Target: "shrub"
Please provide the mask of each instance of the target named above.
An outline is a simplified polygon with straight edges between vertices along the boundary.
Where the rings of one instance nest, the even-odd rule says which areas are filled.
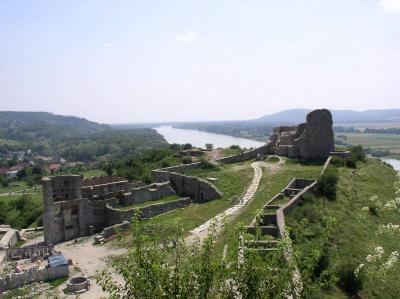
[[[337,167],[343,167],[345,166],[351,168],[356,168],[356,162],[357,160],[353,157],[344,158],[335,156],[333,156],[331,160],[331,164]]]
[[[232,145],[228,148],[233,149],[241,149],[239,145]]]
[[[351,147],[350,151],[351,153],[351,158],[352,158],[356,161],[361,161],[365,162],[366,158],[366,155],[364,151],[362,146],[360,145],[355,146]]]
[[[355,169],[356,168],[357,168],[356,164],[356,160],[353,158],[348,158],[344,161],[346,162],[346,167]]]
[[[363,285],[363,281],[362,276],[356,276],[355,274],[355,270],[356,266],[348,264],[343,264],[345,265],[340,266],[337,275],[339,279],[338,284],[340,288],[341,288],[347,293],[352,296],[355,295],[362,289]]]
[[[279,157],[275,156],[268,156],[266,160],[268,162],[273,162],[271,163],[279,162]]]
[[[183,156],[181,160],[183,164],[188,164],[192,163],[192,158],[189,156]]]
[[[201,169],[214,170],[214,171],[221,170],[219,169],[221,168],[216,165],[204,159],[202,159],[200,160],[202,164],[200,166]]]
[[[322,196],[324,196],[329,200],[335,200],[336,198],[336,187],[338,180],[338,175],[337,168],[335,167],[329,166],[325,171],[325,172],[320,178],[317,185],[317,193]]]
[[[331,164],[337,167],[342,167],[346,164],[346,160],[344,158],[336,156],[333,156],[331,160]]]
[[[370,205],[369,208],[370,213],[375,216],[378,216],[378,208],[375,206],[374,205]]]

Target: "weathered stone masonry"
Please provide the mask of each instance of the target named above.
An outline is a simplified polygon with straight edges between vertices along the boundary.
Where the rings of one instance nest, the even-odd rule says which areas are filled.
[[[148,185],[141,183],[130,183],[124,179],[116,177],[102,177],[83,180],[79,175],[72,175],[44,178],[42,182],[43,188],[44,211],[43,216],[44,238],[46,244],[54,244],[100,232],[105,228],[118,224],[125,220],[130,220],[137,210],[133,208],[128,210],[116,209],[117,205],[127,206],[140,203],[149,202],[172,195],[178,195],[184,198],[146,206],[141,209],[141,218],[147,218],[185,206],[193,202],[200,203],[222,197],[220,193],[210,182],[194,177],[186,176],[179,173],[187,169],[199,167],[201,163],[192,164],[184,165],[153,171],[152,176],[155,183]]]

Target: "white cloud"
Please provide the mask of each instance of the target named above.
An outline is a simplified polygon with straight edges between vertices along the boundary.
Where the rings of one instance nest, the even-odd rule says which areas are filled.
[[[379,4],[382,9],[386,12],[395,13],[400,13],[400,0],[379,0]]]
[[[107,42],[102,42],[101,45],[102,47],[107,48],[111,48],[112,46],[112,44]]]
[[[188,43],[193,42],[196,36],[195,32],[189,30],[187,31],[186,31],[176,34],[174,37],[175,40],[182,43]]]

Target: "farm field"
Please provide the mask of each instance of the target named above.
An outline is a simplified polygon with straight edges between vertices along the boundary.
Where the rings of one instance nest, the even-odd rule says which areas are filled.
[[[377,134],[355,133],[337,133],[336,136],[341,135],[346,136],[347,140],[347,144],[352,145],[361,145],[366,148],[371,147],[369,148],[376,149],[385,149],[389,150],[392,154],[400,156],[400,135],[392,134]]]
[[[393,123],[334,123],[334,126],[337,127],[354,127],[354,128],[362,130],[366,128],[377,129],[383,128],[381,129],[390,128],[400,128],[400,122],[395,122]]]

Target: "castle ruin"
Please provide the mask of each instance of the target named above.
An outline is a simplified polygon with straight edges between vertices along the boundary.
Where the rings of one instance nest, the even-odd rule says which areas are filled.
[[[44,208],[43,217],[44,240],[46,244],[55,244],[100,232],[109,227],[128,221],[135,215],[143,219],[147,218],[195,203],[205,202],[221,197],[220,193],[213,184],[198,178],[180,174],[188,167],[198,167],[199,165],[182,165],[171,168],[162,169],[153,171],[153,176],[157,178],[155,183],[148,185],[141,182],[131,183],[124,178],[114,177],[97,177],[85,179],[78,175],[68,175],[52,177],[47,177],[42,180]],[[174,198],[160,203],[151,203],[170,196]],[[144,204],[139,214],[136,204]]]

